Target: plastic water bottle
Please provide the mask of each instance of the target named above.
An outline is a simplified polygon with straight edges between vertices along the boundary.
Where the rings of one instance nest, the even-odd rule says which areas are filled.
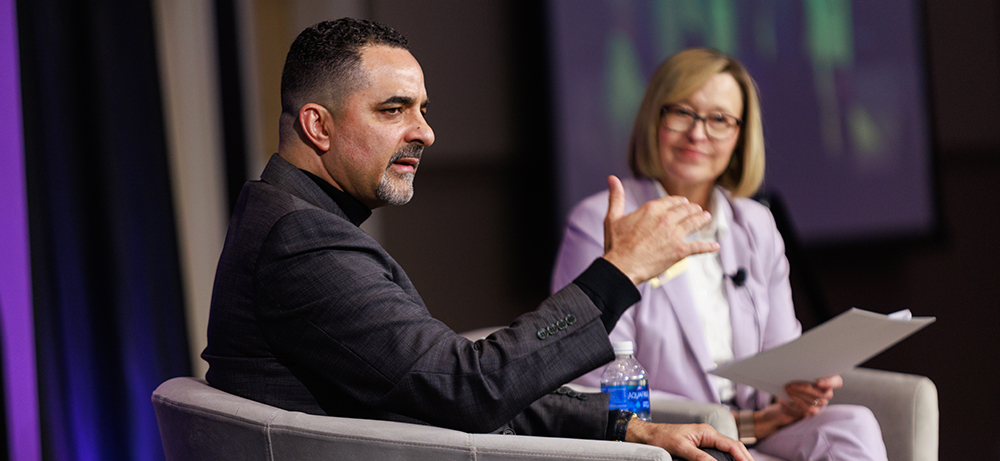
[[[601,378],[601,391],[610,395],[609,409],[618,409],[630,411],[644,420],[650,421],[650,406],[648,385],[646,371],[633,356],[633,343],[629,341],[613,342],[616,359],[605,368]]]

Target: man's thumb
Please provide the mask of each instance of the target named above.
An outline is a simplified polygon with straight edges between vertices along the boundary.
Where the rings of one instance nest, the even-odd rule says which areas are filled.
[[[606,220],[611,221],[615,221],[623,216],[624,204],[624,191],[623,186],[619,178],[614,175],[610,175],[608,178],[609,194],[609,200],[608,211]]]

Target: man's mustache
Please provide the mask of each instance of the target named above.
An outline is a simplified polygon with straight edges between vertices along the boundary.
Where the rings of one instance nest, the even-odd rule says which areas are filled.
[[[411,144],[396,152],[392,157],[389,163],[392,164],[403,158],[413,158],[419,161],[421,159],[424,146],[417,144]]]

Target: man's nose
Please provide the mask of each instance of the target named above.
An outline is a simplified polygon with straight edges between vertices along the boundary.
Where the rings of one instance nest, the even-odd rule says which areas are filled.
[[[422,114],[417,116],[416,120],[414,124],[407,134],[406,142],[417,142],[425,146],[431,146],[435,140],[435,136],[433,131]]]

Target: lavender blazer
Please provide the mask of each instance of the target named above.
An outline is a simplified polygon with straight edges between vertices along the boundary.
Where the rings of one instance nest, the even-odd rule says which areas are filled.
[[[721,208],[730,229],[720,240],[720,259],[724,274],[735,274],[742,268],[746,274],[745,282],[739,288],[730,280],[725,284],[730,310],[735,358],[739,359],[790,341],[801,334],[801,327],[794,314],[789,278],[789,266],[784,253],[784,245],[769,209],[751,199],[733,198],[717,188],[716,199],[723,198]],[[706,371],[714,367],[707,345],[701,320],[695,310],[685,274],[681,274],[657,287],[648,282],[639,285],[642,300],[624,313],[610,336],[612,341],[631,340],[635,343],[637,359],[647,368],[652,396],[720,403],[718,392],[708,379]],[[595,259],[603,254],[603,221],[607,211],[608,195],[606,191],[589,197],[576,206],[570,215],[552,279],[552,290],[560,289],[569,283]],[[655,183],[650,180],[627,179],[623,183],[625,187],[625,213],[631,212],[644,203],[659,197]],[[736,403],[739,408],[763,409],[771,400],[769,394],[738,384],[736,388]],[[577,384],[599,387],[600,372],[599,368],[578,379]]]

